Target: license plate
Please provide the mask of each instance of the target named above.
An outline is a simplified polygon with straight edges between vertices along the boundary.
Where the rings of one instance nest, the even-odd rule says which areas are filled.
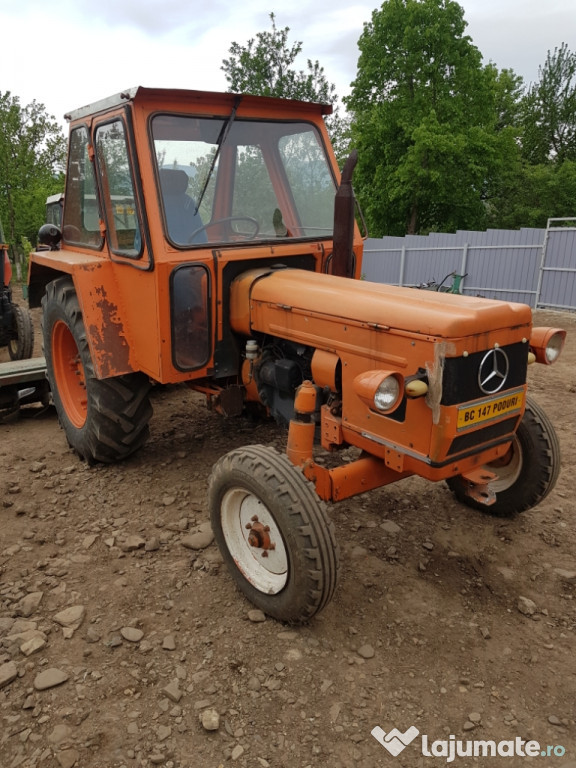
[[[458,430],[470,428],[511,414],[520,411],[524,402],[524,390],[517,390],[497,398],[480,401],[472,405],[463,406],[458,409],[458,413],[457,426]]]

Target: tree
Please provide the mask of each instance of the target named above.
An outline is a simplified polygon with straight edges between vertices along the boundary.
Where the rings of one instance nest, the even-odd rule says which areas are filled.
[[[530,87],[523,103],[524,114],[523,118],[524,130],[522,146],[524,159],[531,164],[551,162],[560,163],[566,160],[576,160],[576,54],[569,51],[567,45],[563,43],[560,48],[556,48],[552,54],[548,51],[546,62],[539,69],[539,81]]]
[[[522,162],[500,174],[499,183],[492,200],[490,215],[492,225],[513,228],[522,226],[545,227],[548,218],[567,217],[576,215],[576,54],[571,53],[563,43],[554,53],[548,52],[545,64],[539,68],[539,79],[516,102],[519,108],[520,140]]]
[[[234,41],[229,50],[230,57],[224,60],[221,68],[224,72],[231,92],[242,93],[324,103],[335,105],[333,113],[326,122],[337,155],[340,159],[346,152],[347,146],[347,121],[340,116],[335,86],[326,79],[323,67],[316,61],[307,60],[307,71],[294,69],[295,61],[302,51],[302,42],[298,41],[290,45],[288,39],[290,28],[277,29],[274,13],[270,13],[271,30],[257,33],[255,37],[250,39],[244,47]]]
[[[505,69],[499,71],[494,64],[490,63],[486,68],[487,74],[492,80],[491,87],[494,100],[495,122],[495,131],[514,129],[516,139],[520,136],[522,128],[522,103],[525,93],[524,82],[522,77],[515,74],[513,70]]]
[[[486,200],[499,163],[517,153],[514,137],[515,128],[508,124],[511,112],[510,97],[517,80],[512,76],[500,78],[492,65],[483,67],[481,54],[465,33],[464,9],[452,0],[386,0],[365,26],[359,41],[360,54],[357,74],[350,96],[343,100],[352,114],[352,138],[360,157],[355,179],[355,186],[372,235],[397,234],[484,227],[487,220]]]
[[[60,128],[53,117],[47,115],[44,105],[34,102],[26,106],[21,106],[18,98],[9,92],[0,93],[0,214],[4,227],[4,233],[13,252],[19,247],[23,238],[35,242],[38,229],[45,220],[45,205],[46,197],[63,189],[63,169],[66,147],[65,139]]]
[[[515,172],[503,178],[500,188],[493,201],[493,225],[502,228],[516,229],[522,227],[546,228],[548,218],[574,217],[576,213],[576,161],[567,160],[562,163],[543,163],[535,165],[523,164],[517,168]]]

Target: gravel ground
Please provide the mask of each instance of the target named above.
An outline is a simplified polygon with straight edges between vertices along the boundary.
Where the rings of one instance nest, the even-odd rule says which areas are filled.
[[[127,768],[159,765],[168,768],[267,768],[429,767],[445,765],[456,740],[537,741],[547,757],[456,756],[451,763],[459,768],[536,765],[540,768],[575,768],[576,578],[573,468],[576,456],[576,318],[569,314],[538,312],[537,324],[562,325],[571,331],[564,357],[551,369],[536,365],[530,373],[532,393],[557,426],[564,463],[556,489],[540,506],[513,520],[496,519],[458,505],[445,485],[411,479],[331,507],[344,565],[335,600],[306,627],[285,626],[256,611],[235,589],[212,540],[206,502],[207,480],[214,462],[229,449],[253,442],[283,447],[285,436],[272,424],[254,425],[241,420],[225,421],[207,411],[201,398],[181,388],[161,387],[155,389],[151,439],[139,454],[118,466],[87,467],[70,452],[53,410],[26,409],[17,420],[0,427],[0,768]],[[417,729],[420,735],[395,758],[370,733],[378,725],[385,731]],[[426,735],[430,756],[422,755],[421,736]]]

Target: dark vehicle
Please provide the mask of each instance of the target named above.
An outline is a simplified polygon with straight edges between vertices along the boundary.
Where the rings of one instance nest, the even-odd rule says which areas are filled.
[[[0,347],[7,347],[11,359],[16,361],[32,357],[34,341],[32,319],[27,309],[16,304],[12,301],[12,290],[11,286],[12,268],[8,256],[8,247],[4,241],[4,235],[1,222],[0,223]]]

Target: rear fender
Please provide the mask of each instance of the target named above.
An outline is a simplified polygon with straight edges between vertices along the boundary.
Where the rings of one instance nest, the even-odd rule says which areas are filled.
[[[120,295],[111,263],[100,259],[87,258],[73,263],[64,260],[60,261],[43,254],[35,254],[29,272],[30,298],[30,306],[39,306],[47,283],[68,273],[72,277],[82,313],[92,360],[97,378],[102,379],[134,372],[139,370],[134,360],[128,327],[128,319],[123,309]]]

